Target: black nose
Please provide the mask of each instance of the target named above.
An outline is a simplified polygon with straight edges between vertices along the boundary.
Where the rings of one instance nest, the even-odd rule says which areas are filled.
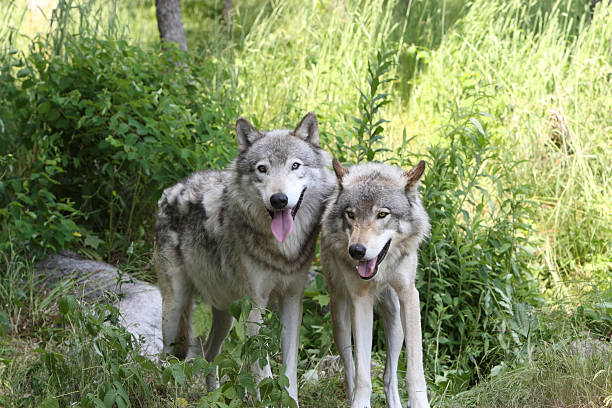
[[[274,193],[270,198],[270,202],[273,208],[280,210],[286,206],[288,202],[288,197],[283,193]]]
[[[365,255],[366,253],[366,249],[363,245],[359,244],[354,244],[349,247],[349,253],[351,257],[357,260],[358,260],[362,259]]]

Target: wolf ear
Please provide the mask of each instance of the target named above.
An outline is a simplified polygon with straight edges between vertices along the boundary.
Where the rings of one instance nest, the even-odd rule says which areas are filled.
[[[246,151],[257,139],[263,136],[259,131],[255,128],[244,118],[240,117],[236,123],[236,131],[238,143],[238,149],[239,153]]]
[[[332,161],[333,168],[335,173],[338,180],[338,185],[339,183],[340,188],[342,188],[342,180],[344,176],[348,173],[348,169],[345,167],[334,157]]]
[[[308,142],[317,147],[320,147],[319,142],[318,121],[316,115],[312,112],[308,112],[302,119],[294,131],[294,135],[299,138]]]
[[[425,161],[421,160],[415,167],[410,170],[405,172],[403,175],[406,180],[405,191],[407,194],[411,191],[417,186],[420,179],[424,172],[425,168]]]

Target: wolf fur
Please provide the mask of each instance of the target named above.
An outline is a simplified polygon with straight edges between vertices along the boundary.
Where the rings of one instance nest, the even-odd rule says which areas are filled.
[[[319,146],[318,122],[314,113],[308,113],[294,130],[259,131],[243,118],[238,119],[236,126],[239,154],[224,171],[199,171],[164,191],[160,199],[156,231],[156,267],[163,299],[162,312],[162,329],[164,352],[181,358],[194,356],[203,350],[206,360],[211,361],[217,356],[234,320],[228,312],[230,303],[247,295],[261,308],[266,307],[271,299],[278,298],[280,319],[283,326],[281,343],[283,359],[289,381],[288,391],[297,403],[297,354],[302,312],[303,289],[314,254],[324,203],[335,187],[335,178],[328,168],[332,157]],[[195,294],[212,307],[212,326],[206,342],[203,338],[192,339],[192,298]],[[262,319],[260,308],[254,306],[249,318],[248,335],[256,334]],[[255,362],[253,369],[258,380],[271,376],[270,366],[261,367]],[[210,389],[218,386],[217,373],[206,378]],[[281,195],[283,199],[272,204],[272,197]],[[290,219],[297,208],[294,219]]]
[[[338,181],[337,190],[330,200],[322,222],[321,255],[323,270],[329,290],[334,339],[344,364],[347,391],[353,408],[369,407],[372,389],[370,373],[373,321],[373,307],[377,305],[383,317],[387,354],[384,376],[384,386],[388,407],[401,408],[397,376],[398,361],[404,339],[406,340],[407,358],[406,382],[409,395],[409,408],[429,408],[423,368],[419,297],[415,284],[417,261],[417,250],[430,228],[428,217],[416,188],[425,166],[424,161],[408,172],[386,164],[370,163],[355,165],[347,169],[334,159],[333,163]],[[355,363],[351,349],[351,331],[355,344]]]

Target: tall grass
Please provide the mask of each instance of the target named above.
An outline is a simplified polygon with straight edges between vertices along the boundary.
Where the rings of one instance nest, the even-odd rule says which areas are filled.
[[[612,33],[611,8],[601,4],[590,21],[584,2],[524,2],[514,1],[502,3],[476,1],[436,50],[427,52],[427,64],[420,76],[405,113],[416,134],[427,135],[445,120],[439,113],[446,105],[455,105],[462,89],[493,85],[495,90],[488,111],[498,118],[496,133],[501,137],[495,142],[504,147],[509,158],[525,160],[525,164],[517,170],[516,176],[534,187],[532,199],[538,202],[540,209],[534,223],[538,229],[540,241],[536,270],[559,285],[563,279],[593,273],[603,277],[610,271],[612,222],[609,206],[612,190],[608,181],[612,173],[612,167],[607,159],[612,152],[609,134],[612,123],[612,88],[610,84],[612,69],[610,37]]]
[[[356,113],[359,96],[357,88],[365,88],[365,75],[370,58],[375,54],[372,50],[387,50],[392,33],[399,25],[393,21],[392,9],[386,6],[384,1],[377,0],[370,2],[322,2],[316,1],[294,2],[271,2],[271,13],[261,14],[245,36],[235,54],[235,70],[244,113],[260,124],[265,125],[283,123],[307,110],[316,110],[324,130],[330,132],[330,124],[341,127],[350,122],[350,117],[344,117],[348,111]]]
[[[612,367],[605,362],[612,357],[612,351],[600,349],[592,354],[584,355],[567,346],[555,348],[547,344],[548,348],[542,348],[529,363],[496,376],[466,392],[439,402],[439,407],[510,408],[570,407],[607,408],[612,406]]]

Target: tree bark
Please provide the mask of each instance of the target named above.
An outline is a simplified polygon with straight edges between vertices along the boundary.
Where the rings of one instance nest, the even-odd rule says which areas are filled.
[[[231,18],[233,13],[233,4],[232,0],[225,0],[223,1],[224,7],[224,17],[228,22]]]
[[[156,0],[156,13],[159,33],[162,43],[167,42],[177,42],[181,48],[186,51],[188,50],[185,34],[182,22],[182,16],[180,4],[180,0]]]

